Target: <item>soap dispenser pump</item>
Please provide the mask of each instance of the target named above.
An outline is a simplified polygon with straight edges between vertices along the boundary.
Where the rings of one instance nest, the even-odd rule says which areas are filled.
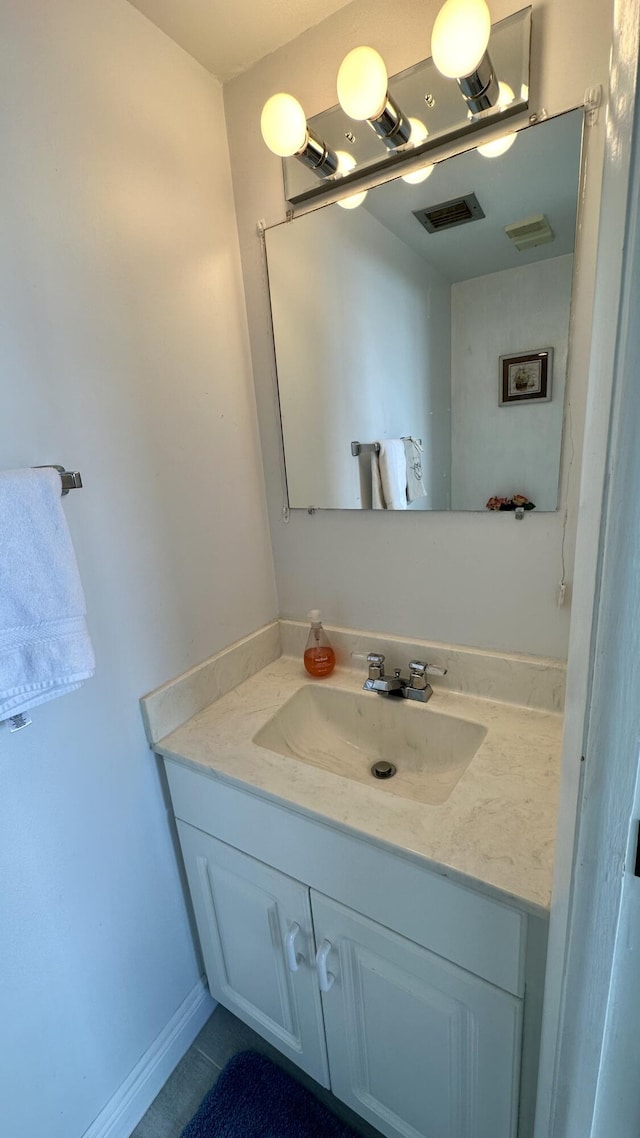
[[[320,610],[312,610],[309,614],[311,625],[304,654],[304,665],[307,672],[315,678],[325,677],[331,674],[335,666],[335,653],[322,626]]]

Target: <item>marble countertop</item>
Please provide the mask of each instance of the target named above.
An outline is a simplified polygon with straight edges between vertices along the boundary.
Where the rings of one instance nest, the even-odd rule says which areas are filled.
[[[154,745],[159,754],[273,799],[296,810],[423,861],[427,867],[538,914],[547,914],[550,901],[561,749],[562,715],[435,689],[424,714],[444,713],[473,721],[487,727],[486,738],[445,803],[436,807],[395,795],[385,783],[364,784],[298,760],[272,752],[252,742],[257,732],[300,687],[311,682],[360,692],[363,675],[340,667],[327,680],[311,680],[299,659],[281,656]]]

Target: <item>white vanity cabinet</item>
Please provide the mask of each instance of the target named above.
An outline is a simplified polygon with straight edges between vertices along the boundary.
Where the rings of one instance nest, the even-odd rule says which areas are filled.
[[[211,993],[222,1003],[389,1138],[529,1138],[531,1133],[545,931],[539,919],[433,872],[407,858],[170,759],[165,765]],[[533,922],[531,945],[527,947],[528,922]]]
[[[326,967],[336,979],[322,996],[332,1092],[386,1135],[432,1138],[510,1138],[515,1134],[521,1029],[522,1001],[479,979],[408,940],[329,899],[313,893],[312,904],[318,944],[330,946]]]
[[[329,1083],[320,994],[313,967],[315,952],[309,890],[302,884],[187,824],[177,823],[211,995],[326,1087]]]

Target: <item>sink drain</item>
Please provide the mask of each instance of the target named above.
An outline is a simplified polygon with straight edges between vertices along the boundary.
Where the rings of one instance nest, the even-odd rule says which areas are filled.
[[[394,776],[397,770],[395,764],[383,760],[379,760],[372,765],[371,772],[376,779],[388,779]]]

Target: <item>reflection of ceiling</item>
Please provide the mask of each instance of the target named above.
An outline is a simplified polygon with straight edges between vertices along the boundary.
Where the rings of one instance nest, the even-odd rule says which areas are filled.
[[[583,112],[576,110],[519,132],[514,145],[500,158],[484,158],[474,149],[440,163],[426,182],[414,186],[397,179],[369,192],[363,207],[453,282],[569,253],[574,249]],[[474,192],[486,217],[436,234],[427,233],[413,214],[414,210],[427,208]],[[536,214],[545,214],[555,235],[553,242],[519,253],[504,232],[505,225],[523,221]]]

